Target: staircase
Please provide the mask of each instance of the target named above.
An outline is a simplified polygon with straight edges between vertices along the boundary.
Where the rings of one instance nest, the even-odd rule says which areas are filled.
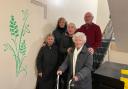
[[[94,57],[93,63],[93,67],[94,71],[101,65],[107,52],[109,48],[109,46],[113,36],[113,32],[112,21],[110,20],[107,25],[103,33],[102,42],[101,47],[97,48],[96,52],[94,54],[93,59]]]

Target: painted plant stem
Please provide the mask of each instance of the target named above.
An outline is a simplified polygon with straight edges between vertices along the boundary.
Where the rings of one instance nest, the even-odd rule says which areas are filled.
[[[5,51],[10,50],[13,54],[13,58],[15,59],[16,67],[16,76],[18,77],[21,72],[25,72],[27,75],[27,66],[23,64],[25,57],[26,57],[27,47],[25,39],[25,35],[26,33],[30,33],[29,29],[28,18],[28,10],[22,10],[23,20],[22,18],[23,22],[23,25],[21,27],[21,31],[19,28],[16,21],[14,16],[11,16],[10,19],[10,27],[9,25],[10,29],[11,36],[11,40],[13,44],[13,45],[10,43],[8,43],[4,44],[5,48]]]

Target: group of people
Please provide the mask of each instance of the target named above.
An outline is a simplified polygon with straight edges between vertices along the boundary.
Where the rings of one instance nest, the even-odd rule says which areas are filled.
[[[102,36],[101,31],[99,26],[93,23],[93,16],[91,12],[87,12],[84,17],[85,23],[84,25],[77,29],[74,23],[67,23],[67,22],[64,17],[59,18],[57,24],[56,28],[53,32],[52,34],[48,34],[45,40],[45,44],[43,41],[43,45],[40,50],[37,57],[36,63],[38,75],[37,76],[37,82],[36,89],[55,89],[56,81],[56,76],[61,74],[64,85],[64,86],[59,87],[62,89],[66,89],[67,83],[70,79],[72,79],[74,83],[74,89],[92,89],[92,85],[91,72],[93,70],[92,65],[93,67],[93,55],[96,49],[101,46],[101,40]]]

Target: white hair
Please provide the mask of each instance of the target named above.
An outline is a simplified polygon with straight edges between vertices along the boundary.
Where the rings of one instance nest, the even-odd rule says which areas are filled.
[[[82,32],[78,32],[74,34],[72,40],[73,38],[73,41],[74,43],[76,38],[80,38],[85,44],[86,42],[86,35]]]

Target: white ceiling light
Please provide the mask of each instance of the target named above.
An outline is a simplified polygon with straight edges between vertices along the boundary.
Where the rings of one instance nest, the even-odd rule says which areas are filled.
[[[61,6],[63,3],[62,4],[63,0],[54,0],[55,5],[57,6]]]

